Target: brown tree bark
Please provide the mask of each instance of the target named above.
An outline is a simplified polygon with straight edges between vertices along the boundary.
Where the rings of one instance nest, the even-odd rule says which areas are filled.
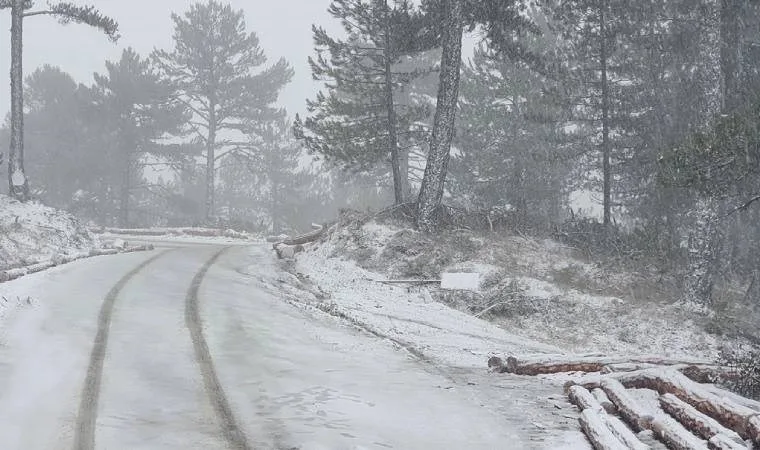
[[[440,205],[444,190],[450,155],[451,142],[453,138],[459,90],[463,26],[462,0],[443,0],[444,20],[443,45],[437,103],[430,148],[428,156],[417,206],[417,227],[424,232],[432,232],[436,227],[436,213]]]

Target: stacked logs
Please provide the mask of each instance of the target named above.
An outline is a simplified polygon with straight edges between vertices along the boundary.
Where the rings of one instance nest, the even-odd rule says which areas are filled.
[[[677,450],[711,449],[730,450],[760,448],[760,408],[749,407],[750,400],[740,403],[732,399],[735,395],[702,385],[703,380],[710,382],[737,376],[734,371],[704,361],[670,360],[652,357],[630,358],[625,359],[590,355],[581,357],[549,356],[522,358],[509,357],[505,361],[497,357],[490,358],[488,364],[492,371],[525,375],[535,375],[568,372],[595,372],[566,383],[565,388],[568,398],[582,411],[579,421],[583,431],[595,449],[600,450],[650,448],[634,434],[648,430],[669,448]],[[648,389],[657,392],[660,410],[646,407],[636,400],[629,389]]]

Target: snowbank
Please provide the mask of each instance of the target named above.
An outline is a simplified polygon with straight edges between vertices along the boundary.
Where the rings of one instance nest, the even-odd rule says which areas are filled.
[[[211,238],[215,237],[222,238],[248,240],[258,240],[257,236],[251,234],[230,229],[203,228],[195,227],[186,227],[184,228],[91,228],[91,232],[99,234],[158,237],[172,236],[181,237],[202,237]]]
[[[34,202],[22,203],[0,194],[0,270],[4,270],[39,264],[49,261],[61,256],[73,256],[89,252],[93,249],[100,247],[100,242],[72,215]]]
[[[399,221],[379,221],[361,213],[347,213],[317,242],[296,256],[295,271],[312,280],[330,294],[330,309],[357,322],[368,324],[382,334],[404,342],[414,342],[443,359],[485,363],[488,352],[513,353],[561,348],[563,352],[581,353],[654,354],[665,356],[715,359],[728,338],[715,336],[703,331],[709,318],[671,300],[671,293],[648,274],[615,272],[585,260],[578,250],[547,240],[538,240],[520,236],[483,235],[464,230],[448,230],[437,236],[425,235],[409,228]],[[379,279],[438,278],[443,271],[478,272],[481,280],[479,292],[444,290],[437,286],[425,287],[388,286],[374,281]],[[530,342],[544,342],[543,347]]]

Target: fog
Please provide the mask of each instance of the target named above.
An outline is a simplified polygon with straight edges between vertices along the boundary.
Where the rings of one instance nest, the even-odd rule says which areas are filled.
[[[45,63],[57,66],[70,74],[78,81],[88,83],[92,81],[92,73],[104,71],[104,60],[117,60],[123,49],[130,46],[142,54],[148,54],[155,48],[169,48],[172,44],[172,24],[170,16],[172,12],[182,14],[191,2],[184,0],[163,0],[159,2],[148,0],[96,0],[89,2],[78,0],[76,4],[91,4],[118,21],[122,38],[115,44],[110,42],[97,30],[74,24],[59,26],[54,18],[38,17],[24,21],[24,69],[27,74]],[[305,98],[314,94],[320,84],[313,82],[306,59],[312,52],[311,24],[319,22],[328,29],[336,29],[340,26],[327,15],[328,0],[283,0],[274,2],[263,0],[234,0],[227,3],[244,11],[249,31],[254,31],[258,34],[262,47],[271,59],[286,58],[296,70],[293,80],[282,92],[279,103],[293,113],[305,111]],[[5,34],[0,39],[0,113],[3,117],[9,110],[10,93],[9,86],[10,51],[8,31],[10,27],[9,14],[0,14],[0,28]],[[41,7],[45,2],[38,2]]]

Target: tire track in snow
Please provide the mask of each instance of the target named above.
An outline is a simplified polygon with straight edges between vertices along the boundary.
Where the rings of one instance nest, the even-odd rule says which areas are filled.
[[[252,449],[245,435],[238,425],[226,396],[218,378],[210,353],[208,345],[203,335],[202,323],[199,311],[198,291],[205,276],[210,268],[229,247],[225,247],[213,255],[202,267],[192,280],[191,285],[186,297],[185,310],[185,323],[190,332],[195,353],[195,357],[200,369],[205,389],[211,403],[220,421],[223,435],[232,449],[239,450],[248,450]]]
[[[153,262],[172,250],[166,250],[141,263],[120,279],[108,293],[101,307],[98,319],[98,327],[91,352],[88,368],[77,417],[74,440],[74,450],[93,450],[95,446],[95,431],[101,382],[110,326],[116,300],[120,292],[132,278]]]

